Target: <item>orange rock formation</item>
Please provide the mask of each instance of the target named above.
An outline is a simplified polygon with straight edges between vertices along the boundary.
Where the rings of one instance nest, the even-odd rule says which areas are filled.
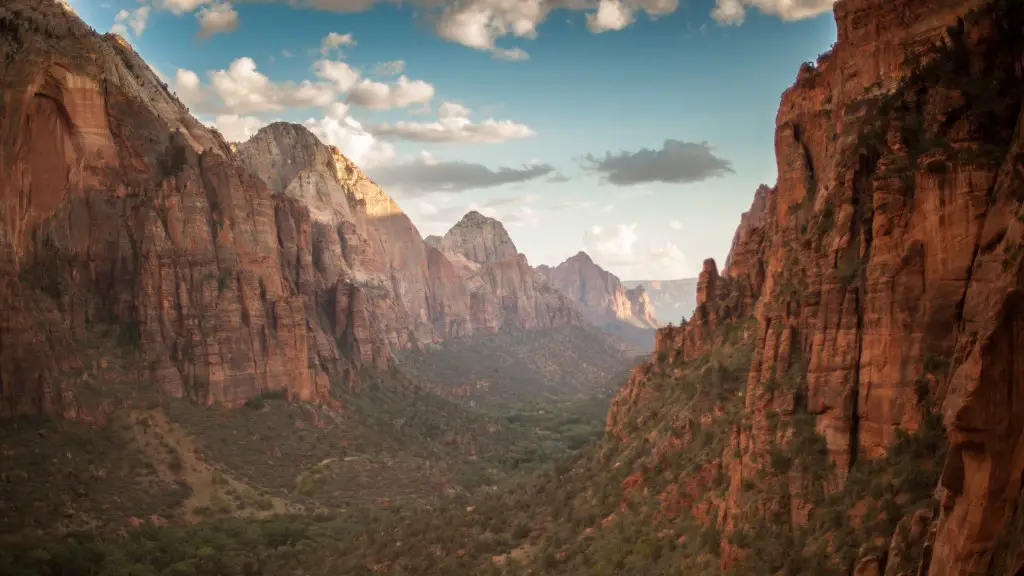
[[[906,547],[925,551],[920,573],[933,576],[994,574],[997,550],[1006,566],[1024,567],[1024,547],[1005,531],[1020,506],[1024,451],[1024,126],[1021,83],[1024,76],[1024,10],[1015,2],[987,2],[954,0],[840,0],[834,5],[839,38],[833,50],[801,68],[795,85],[784,93],[776,122],[777,186],[760,188],[736,235],[723,275],[712,260],[703,263],[694,318],[682,326],[658,331],[656,357],[691,360],[714,349],[724,324],[751,315],[757,320],[746,329],[757,339],[745,397],[749,430],[739,431],[724,459],[732,479],[719,524],[728,531],[735,529],[743,497],[740,480],[758,470],[769,444],[768,412],[790,414],[803,401],[837,466],[837,487],[857,460],[881,458],[903,432],[915,432],[930,411],[942,413],[950,446],[940,485],[941,511],[937,518],[904,517],[903,545],[894,540],[888,559],[892,565]],[[654,366],[639,366],[613,403],[607,425],[621,437],[630,407],[645,399],[644,383]],[[793,375],[806,381],[806,399],[767,384]],[[806,516],[799,489],[791,485],[793,523]],[[857,570],[878,573],[878,559],[863,558]],[[743,552],[723,542],[726,564]]]

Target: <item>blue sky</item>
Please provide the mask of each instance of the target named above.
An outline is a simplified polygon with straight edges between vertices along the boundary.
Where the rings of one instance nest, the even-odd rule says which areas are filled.
[[[758,184],[775,182],[774,125],[780,94],[792,83],[800,64],[826,51],[836,38],[829,0],[556,0],[247,0],[69,0],[78,13],[98,31],[118,31],[162,74],[199,119],[216,126],[231,140],[241,140],[274,119],[301,122],[356,161],[397,200],[425,235],[442,233],[471,208],[503,220],[519,248],[535,264],[557,264],[582,249],[623,279],[666,279],[695,275],[706,256],[723,263],[741,212],[747,209]]]

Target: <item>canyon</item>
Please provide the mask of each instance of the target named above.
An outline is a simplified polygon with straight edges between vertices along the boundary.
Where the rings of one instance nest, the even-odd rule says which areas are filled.
[[[838,0],[833,8],[839,38],[832,50],[799,67],[794,85],[783,94],[776,120],[777,183],[756,189],[723,265],[706,259],[694,287],[695,309],[686,321],[661,327],[649,293],[662,288],[625,285],[581,252],[557,267],[531,267],[499,222],[472,211],[443,236],[424,239],[392,200],[347,159],[296,125],[272,124],[233,150],[218,133],[195,122],[128,45],[115,36],[98,37],[56,4],[0,6],[0,107],[0,386],[3,416],[44,413],[84,421],[122,405],[146,381],[161,395],[237,407],[270,390],[330,407],[331,388],[359,388],[362,375],[391,371],[397,350],[421,351],[469,336],[625,324],[651,333],[654,349],[611,398],[602,439],[509,489],[453,498],[445,506],[371,513],[352,524],[288,525],[302,546],[260,558],[266,566],[278,558],[297,574],[306,566],[342,573],[370,570],[425,574],[581,574],[664,573],[1018,576],[1024,567],[1024,153],[1024,6],[1012,0]],[[179,529],[205,548],[202,526]],[[98,382],[106,390],[100,406],[86,405]],[[62,158],[67,171],[49,169],[51,158]]]

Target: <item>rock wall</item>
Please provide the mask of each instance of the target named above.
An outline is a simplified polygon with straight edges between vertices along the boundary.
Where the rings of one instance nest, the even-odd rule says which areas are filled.
[[[1024,10],[1019,3],[940,0],[841,0],[834,5],[839,39],[833,50],[801,68],[795,85],[784,93],[777,118],[776,147],[779,178],[775,187],[759,189],[736,234],[723,275],[707,260],[699,280],[696,311],[691,321],[658,332],[656,359],[688,361],[715,351],[727,323],[739,321],[756,343],[745,394],[745,427],[737,431],[722,459],[731,479],[717,525],[728,533],[738,529],[749,500],[742,482],[764,470],[771,448],[786,438],[772,419],[806,411],[836,468],[830,491],[840,490],[856,462],[882,459],[902,435],[915,433],[934,412],[944,419],[950,448],[937,493],[942,504],[934,517],[907,512],[887,555],[861,559],[860,569],[896,574],[896,560],[926,550],[912,574],[948,575],[1015,574],[1024,562],[1020,533],[1007,528],[1019,512],[1024,454],[1024,358],[1019,351],[1024,317],[1021,301],[1024,285],[1024,130],[1021,82],[1024,69]],[[613,402],[608,430],[622,437],[631,406],[641,399],[654,360],[636,371]],[[792,481],[785,497],[794,526],[806,521],[810,504]],[[722,540],[723,566],[743,558],[742,548]],[[795,388],[779,385],[783,379],[803,383]]]

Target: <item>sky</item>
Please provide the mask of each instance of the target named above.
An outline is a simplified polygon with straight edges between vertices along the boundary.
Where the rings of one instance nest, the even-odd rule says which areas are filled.
[[[67,0],[97,32],[115,32],[126,38],[200,120],[219,129],[229,141],[244,141],[265,124],[279,120],[301,123],[355,162],[402,206],[423,235],[442,234],[471,209],[501,220],[532,265],[556,265],[581,250],[625,281],[695,277],[705,257],[723,264],[741,213],[749,208],[757,185],[775,183],[774,128],[781,93],[793,83],[800,64],[828,50],[836,36],[831,0],[234,0]]]

